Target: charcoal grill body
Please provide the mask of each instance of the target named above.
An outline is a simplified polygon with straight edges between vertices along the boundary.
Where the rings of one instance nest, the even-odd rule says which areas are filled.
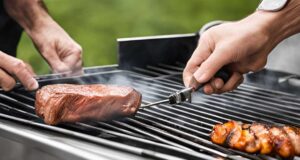
[[[56,126],[45,125],[34,113],[34,92],[28,93],[21,87],[9,93],[0,92],[0,159],[68,159],[72,160],[87,159],[211,159],[219,158],[224,159],[274,159],[268,156],[248,154],[216,145],[210,142],[209,135],[214,124],[224,122],[231,119],[250,123],[256,121],[275,124],[287,124],[300,127],[300,122],[298,118],[300,114],[300,88],[290,83],[290,78],[298,75],[269,70],[265,70],[258,73],[246,75],[246,81],[234,92],[225,94],[208,96],[198,92],[193,95],[193,104],[186,103],[174,106],[168,105],[156,106],[139,111],[134,118],[129,118],[108,122],[88,122],[72,124],[63,124]],[[46,75],[40,76],[39,82],[42,86],[57,83],[88,84],[96,83],[126,85],[134,87],[143,94],[143,104],[166,98],[170,93],[183,88],[181,75],[185,64],[191,55],[197,44],[198,34],[186,34],[157,37],[150,37],[127,39],[119,39],[119,65],[103,66],[84,68],[85,75],[78,77],[64,77],[60,75]]]

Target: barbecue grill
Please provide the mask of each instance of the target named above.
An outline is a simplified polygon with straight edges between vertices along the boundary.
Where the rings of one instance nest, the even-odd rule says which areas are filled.
[[[55,126],[46,125],[34,112],[35,93],[26,91],[21,87],[17,87],[11,92],[0,92],[0,127],[1,159],[68,159],[72,160],[83,159],[188,159],[273,159],[277,157],[246,153],[220,146],[212,143],[209,137],[213,125],[230,120],[235,120],[247,123],[260,122],[280,125],[285,124],[300,127],[299,117],[300,113],[300,88],[289,80],[296,75],[269,70],[264,70],[258,73],[246,75],[246,81],[235,91],[219,95],[203,95],[201,91],[194,93],[192,103],[185,103],[174,105],[164,104],[140,109],[135,116],[106,122],[88,122],[71,124],[66,123]],[[131,86],[142,93],[143,97],[142,103],[146,104],[167,98],[170,93],[184,88],[182,82],[181,74],[188,59],[196,46],[199,34],[186,34],[180,35],[119,39],[119,64],[115,65],[84,68],[84,75],[75,77],[66,77],[60,74],[39,75],[38,80],[41,86],[58,83],[85,84],[114,84]]]

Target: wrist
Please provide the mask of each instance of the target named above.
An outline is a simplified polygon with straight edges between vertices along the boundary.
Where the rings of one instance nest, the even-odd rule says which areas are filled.
[[[281,10],[276,12],[271,12],[259,10],[252,14],[253,18],[256,18],[260,26],[264,33],[268,36],[269,40],[273,42],[275,46],[276,45],[285,39],[292,35],[300,32],[300,0],[289,0],[289,1],[285,7]]]

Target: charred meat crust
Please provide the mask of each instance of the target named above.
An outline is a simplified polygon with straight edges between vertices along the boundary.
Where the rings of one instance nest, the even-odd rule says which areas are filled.
[[[290,158],[300,154],[300,129],[295,127],[283,126],[273,126],[261,123],[243,124],[239,122],[234,121],[230,121],[223,124],[219,124],[215,125],[211,134],[211,138],[212,142],[219,144],[250,153],[270,154],[274,155],[278,155],[283,158]]]

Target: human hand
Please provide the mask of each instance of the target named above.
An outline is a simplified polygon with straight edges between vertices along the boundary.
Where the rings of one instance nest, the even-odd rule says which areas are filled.
[[[250,17],[240,21],[227,23],[213,27],[206,31],[201,37],[197,47],[187,64],[185,70],[184,68],[183,77],[184,83],[186,87],[198,87],[190,81],[194,78],[200,84],[205,84],[204,89],[205,94],[221,93],[235,89],[243,82],[243,74],[245,73],[258,71],[264,67],[267,61],[268,55],[275,46],[276,46],[277,42],[270,38],[268,31],[264,30],[266,27],[265,23],[258,24],[255,18]],[[221,78],[214,78],[215,73],[223,67],[225,67],[231,74],[231,76],[225,85]]]
[[[82,51],[81,46],[74,41],[55,21],[49,20],[38,28],[34,28],[29,34],[33,41],[36,47],[44,58],[48,63],[52,69],[53,73],[60,73],[65,72],[63,73],[80,74],[82,71]]]
[[[29,65],[18,59],[0,51],[0,60],[1,58],[0,65],[0,85],[3,90],[7,91],[12,90],[16,83],[15,79],[19,80],[27,90],[34,90],[38,88],[39,86],[35,78],[34,77],[35,75],[32,69]]]
[[[82,59],[81,55],[82,51],[81,47],[55,22],[50,16],[47,11],[46,7],[42,0],[37,1],[35,0],[28,0],[24,1],[16,0],[4,0],[4,6],[9,15],[13,18],[23,27],[26,32],[30,37],[41,54],[45,59],[48,63],[52,69],[54,73],[61,72],[81,73],[82,69]]]

